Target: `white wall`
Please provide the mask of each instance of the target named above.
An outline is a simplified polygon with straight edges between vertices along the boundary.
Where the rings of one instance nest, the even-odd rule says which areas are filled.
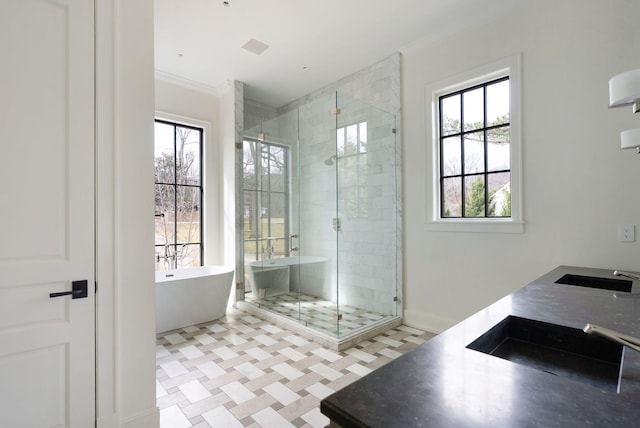
[[[640,67],[640,37],[636,21],[640,13],[640,2],[634,0],[586,1],[582,0],[529,0],[508,11],[504,16],[433,44],[416,43],[403,51],[403,90],[405,254],[405,323],[439,332],[560,264],[640,270],[640,244],[617,242],[617,224],[622,223],[640,224],[640,197],[636,189],[640,176],[640,158],[633,151],[619,151],[619,131],[640,126],[640,116],[633,117],[630,108],[608,110],[608,79],[619,72]],[[522,52],[523,179],[525,233],[521,234],[431,232],[425,231],[426,174],[430,174],[431,123],[427,116],[424,90],[429,84],[511,55]]]
[[[217,122],[218,108],[218,98],[213,92],[213,88],[210,93],[204,89],[200,90],[194,88],[190,88],[177,82],[171,82],[161,77],[156,77],[155,82],[155,107],[157,111],[175,114],[214,124]],[[214,128],[214,133],[218,132]]]

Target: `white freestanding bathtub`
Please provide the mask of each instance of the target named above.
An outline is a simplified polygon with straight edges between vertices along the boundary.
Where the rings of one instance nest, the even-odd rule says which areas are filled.
[[[291,256],[287,257],[249,262],[246,267],[254,298],[268,297],[280,294],[299,291],[307,294],[327,298],[328,294],[328,277],[327,270],[329,266],[327,258],[314,256]]]
[[[221,318],[225,315],[234,276],[234,268],[219,266],[204,266],[199,267],[156,272],[156,332],[158,333],[193,325]]]

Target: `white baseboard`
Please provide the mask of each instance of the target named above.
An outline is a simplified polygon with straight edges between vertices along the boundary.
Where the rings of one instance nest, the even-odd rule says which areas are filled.
[[[159,410],[158,406],[153,408],[139,414],[125,418],[121,422],[120,428],[159,428]]]
[[[416,311],[405,309],[403,313],[403,324],[412,327],[427,331],[436,334],[442,333],[444,331],[457,323],[455,320],[440,317]]]

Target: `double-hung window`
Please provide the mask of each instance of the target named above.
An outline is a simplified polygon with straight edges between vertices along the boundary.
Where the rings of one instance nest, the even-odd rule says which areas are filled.
[[[430,207],[427,228],[433,230],[499,232],[522,232],[521,188],[520,169],[519,57],[513,57],[437,84],[428,90],[432,112],[433,139],[432,143],[433,173],[430,177]]]

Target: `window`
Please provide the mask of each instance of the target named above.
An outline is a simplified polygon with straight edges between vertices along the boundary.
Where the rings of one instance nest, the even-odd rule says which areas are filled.
[[[339,204],[341,216],[349,218],[364,218],[368,216],[367,205],[368,200],[367,171],[367,122],[361,122],[336,129],[337,155],[335,159],[338,166],[339,184]]]
[[[519,98],[519,57],[513,57],[435,85],[430,90],[433,125],[433,174],[430,178],[430,216],[427,220],[427,229],[451,231],[523,232],[521,202]]]
[[[440,216],[444,218],[477,217],[511,217],[510,184],[510,164],[509,77],[505,77],[441,96],[437,99],[439,104],[440,184]]]
[[[201,266],[203,259],[202,202],[203,198],[202,173],[203,129],[197,127],[161,120],[155,120],[155,257],[157,270],[163,270]]]
[[[287,237],[289,233],[289,203],[288,192],[289,150],[285,147],[261,141],[245,140],[243,144],[243,176],[244,220],[244,253],[246,262],[286,256],[289,251]]]

